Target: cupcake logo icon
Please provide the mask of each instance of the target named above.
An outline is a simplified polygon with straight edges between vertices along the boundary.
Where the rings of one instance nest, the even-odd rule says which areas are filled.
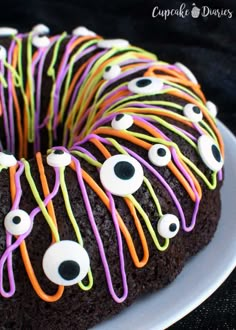
[[[200,8],[195,5],[195,3],[192,4],[193,7],[191,11],[191,16],[194,18],[198,18],[200,15]]]

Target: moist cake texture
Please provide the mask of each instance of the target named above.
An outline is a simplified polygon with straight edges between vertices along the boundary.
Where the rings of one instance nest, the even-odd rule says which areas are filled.
[[[84,27],[75,28],[71,34],[66,33],[50,36],[48,26],[39,24],[28,33],[21,33],[11,28],[0,28],[0,214],[1,218],[0,251],[0,308],[1,314],[0,329],[87,329],[118,313],[145,293],[155,291],[165,286],[175,279],[188,259],[209,243],[215,232],[220,216],[220,190],[223,180],[224,146],[216,121],[217,108],[214,103],[206,99],[194,74],[182,63],[168,64],[147,51],[132,45],[125,39],[105,39]]]

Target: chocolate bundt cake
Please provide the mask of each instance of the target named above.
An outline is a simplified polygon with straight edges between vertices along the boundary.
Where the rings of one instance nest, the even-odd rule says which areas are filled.
[[[1,314],[0,329],[86,329],[117,313],[134,302],[140,295],[164,287],[178,275],[188,258],[204,247],[213,237],[220,215],[220,190],[223,180],[223,169],[224,147],[215,119],[217,108],[211,101],[207,101],[193,73],[181,63],[169,64],[158,59],[153,54],[132,45],[125,39],[106,40],[84,27],[77,27],[70,36],[66,33],[49,37],[49,28],[41,24],[34,27],[30,33],[21,33],[11,28],[0,28],[0,206],[1,224],[0,247],[0,308]]]

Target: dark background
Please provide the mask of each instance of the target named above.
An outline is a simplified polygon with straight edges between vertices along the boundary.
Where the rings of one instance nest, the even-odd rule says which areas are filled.
[[[152,18],[152,11],[155,6],[164,9],[179,8],[183,1],[151,0],[133,0],[93,1],[69,0],[19,1],[1,1],[0,14],[0,26],[12,26],[17,28],[21,31],[29,31],[34,24],[41,23],[48,25],[54,34],[65,30],[69,32],[77,26],[84,25],[107,38],[124,38],[137,45],[155,53],[159,58],[173,63],[179,61],[190,67],[200,82],[207,98],[217,104],[219,108],[219,117],[236,135],[236,0],[228,1],[216,0],[212,1],[184,1],[191,11],[193,2],[199,7],[206,5],[212,8],[227,8],[234,12],[231,19],[224,17],[218,18],[213,16],[194,18],[188,16],[183,19],[176,16],[168,17],[166,21],[162,17]],[[226,329],[231,330],[236,329],[236,271],[234,271],[224,284],[205,302],[197,309],[169,329],[212,329],[217,330]],[[203,275],[199,273],[199,281]]]

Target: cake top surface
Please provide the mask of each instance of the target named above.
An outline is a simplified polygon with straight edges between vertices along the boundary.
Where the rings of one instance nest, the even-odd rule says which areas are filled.
[[[1,280],[3,276],[3,266],[8,263],[10,289],[7,293],[1,285],[1,294],[7,298],[15,293],[14,275],[11,262],[12,254],[16,249],[20,248],[24,264],[33,287],[38,295],[45,301],[56,301],[63,295],[64,286],[78,284],[85,292],[93,287],[93,276],[88,254],[84,245],[78,221],[74,216],[69,194],[66,174],[69,169],[75,173],[75,184],[79,187],[87,215],[86,219],[96,241],[105,273],[110,294],[117,303],[123,302],[127,297],[128,291],[123,250],[123,239],[127,244],[132,260],[137,268],[145,267],[149,259],[148,244],[140,222],[141,217],[157,250],[165,251],[179,231],[191,232],[195,226],[204,188],[214,190],[223,177],[224,145],[216,124],[217,107],[211,101],[207,101],[196,78],[188,68],[180,63],[170,64],[159,60],[155,55],[132,45],[125,39],[105,39],[84,27],[77,27],[70,36],[66,33],[49,37],[49,28],[41,24],[34,27],[30,33],[22,34],[11,28],[0,28],[0,116],[2,120],[2,133],[0,143],[0,171],[9,170],[10,190],[12,206],[5,218],[6,248],[0,260]],[[98,230],[89,198],[88,187],[95,193],[110,213],[116,234],[123,291],[121,297],[115,293],[101,235]],[[59,286],[56,294],[49,296],[41,288],[33,271],[25,241],[35,226],[35,219],[38,214],[42,215],[52,235],[52,243],[45,253],[42,263],[43,270],[48,279]],[[58,195],[60,190],[63,202],[77,241],[61,240],[53,201]],[[116,206],[117,198],[122,198],[134,220],[143,251],[143,257],[139,258],[130,232]],[[156,229],[137,195],[144,185],[147,190],[158,218]],[[22,182],[24,176],[36,204],[30,212],[21,209]],[[193,205],[191,219],[187,219],[172,182],[177,182]],[[165,190],[176,209],[175,214],[163,209],[155,187],[156,181]],[[53,170],[54,186],[49,190],[47,173],[49,167]],[[31,169],[33,161],[40,178],[41,188],[38,187]],[[86,168],[94,168],[93,176]],[[35,160],[28,161],[31,155],[35,155]],[[87,285],[81,281],[87,276]]]

